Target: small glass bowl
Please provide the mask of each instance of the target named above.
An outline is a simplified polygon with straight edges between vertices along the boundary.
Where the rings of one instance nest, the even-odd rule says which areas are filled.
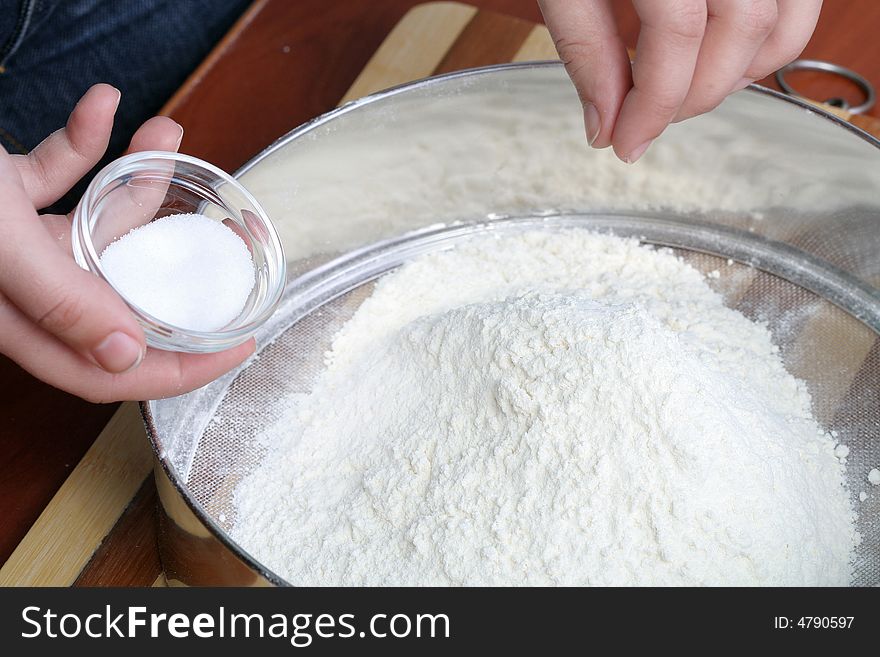
[[[171,152],[145,151],[122,157],[101,170],[91,182],[75,212],[72,225],[72,248],[76,262],[111,285],[126,302],[143,328],[148,346],[165,350],[198,353],[221,351],[246,342],[272,314],[280,301],[286,281],[286,263],[280,239],[274,226],[258,202],[239,182],[217,167],[191,156]],[[255,284],[240,315],[223,328],[210,332],[190,330],[169,324],[149,314],[119,292],[102,269],[99,256],[109,244],[133,229],[165,216],[186,213],[199,213],[223,222],[244,240],[251,253],[255,269]]]

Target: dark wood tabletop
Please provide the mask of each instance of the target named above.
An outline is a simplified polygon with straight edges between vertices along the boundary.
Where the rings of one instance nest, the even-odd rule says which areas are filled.
[[[177,96],[169,100],[166,111],[186,128],[182,150],[233,172],[261,149],[302,122],[335,107],[385,36],[417,0],[296,0],[258,0],[228,38],[220,44]],[[0,355],[0,565],[5,561],[116,410],[116,405],[92,405],[37,381]],[[817,30],[803,56],[832,61],[855,70],[876,84],[880,84],[880,43],[874,32],[880,25],[880,3],[875,0],[826,0]],[[856,102],[859,93],[852,85],[815,74],[803,74],[793,79],[800,90],[818,99],[842,95]],[[531,21],[541,21],[535,0],[473,0],[471,4]],[[154,493],[147,489],[133,502],[131,532],[142,532],[147,543],[153,540],[154,530],[135,519],[149,517],[136,511],[154,504]],[[627,44],[634,47],[639,27],[628,2],[615,2],[622,35]],[[146,558],[145,572],[153,572],[155,556],[151,551]]]

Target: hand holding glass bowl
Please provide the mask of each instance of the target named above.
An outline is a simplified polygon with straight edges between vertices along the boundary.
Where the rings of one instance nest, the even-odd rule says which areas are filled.
[[[169,118],[157,117],[146,122],[133,136],[128,156],[110,164],[95,178],[74,214],[72,232],[69,216],[36,214],[38,209],[52,204],[95,165],[106,149],[120,92],[107,85],[92,86],[72,112],[66,128],[54,133],[27,156],[10,156],[0,151],[0,183],[5,203],[0,212],[4,233],[0,252],[0,350],[39,379],[94,402],[168,397],[200,387],[239,364],[254,351],[253,332],[271,313],[280,298],[285,278],[284,258],[278,237],[258,203],[231,177],[212,166],[176,152],[183,129]],[[257,279],[240,316],[219,330],[205,333],[183,330],[144,313],[120,296],[103,277],[97,258],[108,243],[132,229],[168,214],[198,212],[224,221],[245,241],[253,258]]]

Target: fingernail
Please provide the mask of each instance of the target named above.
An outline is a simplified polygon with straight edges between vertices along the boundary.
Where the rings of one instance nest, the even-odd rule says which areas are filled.
[[[180,145],[181,145],[184,134],[184,128],[179,124],[177,124],[180,131],[180,133],[174,150],[176,151],[179,150]]]
[[[121,99],[121,91],[118,89],[114,87],[115,93],[116,91],[117,96],[114,108],[114,112],[118,107]]]
[[[630,153],[623,158],[623,161],[628,164],[632,164],[636,162],[644,153],[647,149],[652,143],[654,139],[652,139],[645,142],[631,151]]]
[[[139,343],[132,337],[120,331],[115,331],[108,336],[91,352],[95,360],[106,371],[112,373],[122,373],[133,369],[138,366],[143,358],[144,353]]]
[[[588,142],[590,146],[595,142],[601,130],[601,123],[600,116],[596,107],[591,103],[584,104],[584,115],[585,125]]]

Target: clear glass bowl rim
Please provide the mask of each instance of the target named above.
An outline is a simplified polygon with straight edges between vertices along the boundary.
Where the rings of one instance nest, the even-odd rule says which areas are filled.
[[[286,282],[286,262],[280,237],[273,223],[255,197],[235,178],[215,165],[190,155],[167,151],[141,151],[126,155],[108,164],[92,180],[75,210],[71,228],[72,248],[75,260],[82,268],[95,274],[113,288],[142,322],[146,323],[159,334],[184,335],[200,343],[223,348],[235,346],[254,334],[259,327],[264,324],[277,308],[283,294]],[[226,328],[216,331],[200,331],[183,328],[163,321],[140,308],[117,289],[103,270],[89,230],[88,214],[96,203],[102,190],[114,180],[138,173],[144,163],[156,160],[174,163],[182,163],[206,171],[232,187],[247,201],[267,232],[269,244],[278,268],[276,275],[279,282],[260,303],[260,311],[243,324],[233,324]],[[179,340],[169,340],[169,346],[182,346]],[[217,350],[201,348],[196,351]]]

